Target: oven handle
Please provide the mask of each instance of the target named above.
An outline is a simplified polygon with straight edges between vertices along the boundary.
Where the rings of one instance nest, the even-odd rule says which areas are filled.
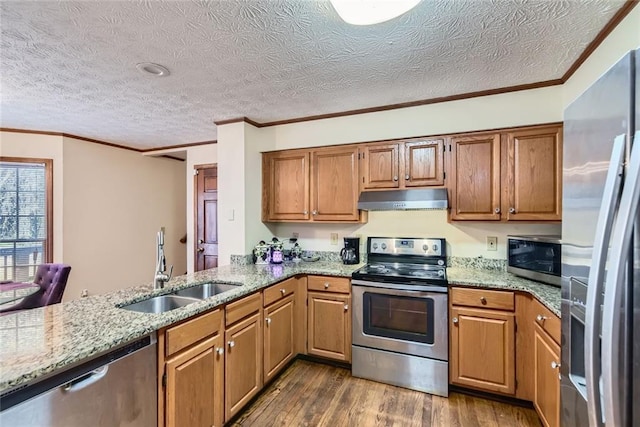
[[[426,292],[439,293],[448,293],[448,286],[426,285],[428,284],[420,285],[411,285],[396,283],[374,282],[359,280],[352,280],[351,285],[353,286],[381,289],[402,291],[402,293],[392,293],[395,295],[410,293],[418,295],[423,294]]]

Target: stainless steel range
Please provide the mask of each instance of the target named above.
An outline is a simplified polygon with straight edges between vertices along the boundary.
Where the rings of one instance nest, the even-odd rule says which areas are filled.
[[[368,264],[352,273],[353,322],[352,375],[442,396],[448,396],[448,284],[446,274],[446,243],[444,239],[400,238],[370,237],[367,241]]]

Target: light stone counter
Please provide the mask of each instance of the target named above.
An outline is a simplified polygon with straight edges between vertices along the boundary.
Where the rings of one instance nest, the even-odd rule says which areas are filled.
[[[240,265],[226,266],[174,278],[162,290],[154,291],[151,284],[134,287],[103,295],[99,295],[10,315],[0,316],[0,393],[44,378],[63,369],[67,369],[120,345],[172,324],[234,300],[292,276],[303,274],[312,274],[350,277],[352,272],[362,265],[346,265],[333,261],[321,261],[313,263],[288,263],[280,265]],[[450,284],[518,290],[531,293],[555,313],[559,315],[559,289],[516,277],[505,272],[455,267],[450,267],[448,271]],[[180,289],[206,282],[242,284],[238,288],[190,305],[161,314],[147,314],[124,310],[117,307],[157,295],[170,293]]]

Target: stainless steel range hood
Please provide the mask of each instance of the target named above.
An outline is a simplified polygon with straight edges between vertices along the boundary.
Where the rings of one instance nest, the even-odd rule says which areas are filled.
[[[434,189],[392,190],[393,191],[365,191],[361,192],[358,202],[358,209],[370,211],[375,210],[440,210],[448,208],[447,190],[443,188],[436,188]]]

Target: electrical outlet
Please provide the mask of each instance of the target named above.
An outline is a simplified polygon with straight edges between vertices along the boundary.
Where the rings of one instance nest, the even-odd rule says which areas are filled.
[[[331,233],[330,238],[330,244],[333,245],[338,245],[338,233]]]
[[[497,244],[498,238],[495,236],[487,236],[486,242],[487,244],[487,250],[490,251],[497,251]]]
[[[81,298],[88,297],[88,291],[87,289],[83,289],[80,296]]]

